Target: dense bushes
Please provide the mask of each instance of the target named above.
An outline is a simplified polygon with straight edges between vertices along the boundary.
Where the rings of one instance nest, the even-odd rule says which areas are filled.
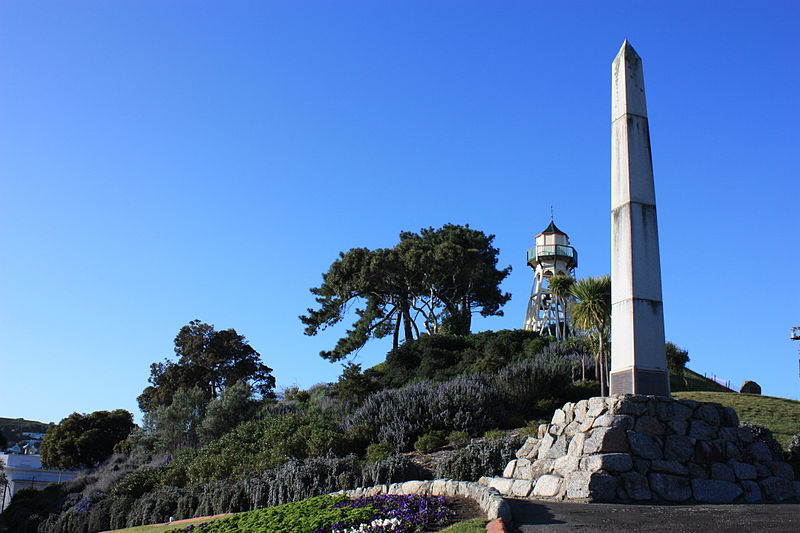
[[[420,382],[397,389],[379,391],[369,396],[357,410],[343,421],[343,428],[348,429],[364,426],[370,427],[375,436],[373,440],[392,444],[398,450],[407,450],[417,437],[431,430],[460,430],[475,434],[503,423],[504,413],[499,395],[489,384],[489,379],[477,377],[460,377],[444,383]]]
[[[483,476],[500,476],[509,461],[514,458],[516,452],[522,444],[524,439],[522,437],[508,436],[499,439],[473,443],[455,452],[437,466],[436,473],[436,478],[448,478],[469,481],[476,481]]]
[[[10,510],[18,512],[17,520],[5,522],[15,531],[36,533],[50,533],[93,532],[163,522],[173,516],[179,519],[270,507],[340,490],[355,487],[429,478],[426,473],[404,456],[395,456],[364,466],[355,454],[341,457],[329,455],[304,461],[292,460],[268,470],[257,476],[215,481],[193,487],[154,486],[137,497],[132,495],[134,491],[118,490],[109,495],[96,492],[82,495],[73,491],[77,486],[54,486],[42,492],[30,491],[15,499]],[[160,468],[145,469],[144,479],[150,480]],[[62,502],[65,510],[59,514],[54,514],[39,524],[48,514],[57,512]],[[132,473],[123,483],[137,475]]]
[[[580,355],[554,344],[539,355],[529,356],[520,361],[506,366],[490,377],[482,375],[460,376],[444,382],[422,381],[395,389],[386,389],[370,395],[357,410],[343,420],[343,427],[351,431],[360,426],[370,428],[373,442],[389,442],[399,451],[408,450],[417,438],[432,431],[463,431],[475,436],[490,428],[523,426],[527,418],[542,416],[549,416],[554,406],[596,394],[594,384],[573,385],[574,373],[581,363]],[[419,445],[426,449],[436,445],[427,441]]]
[[[788,443],[786,454],[787,460],[792,461],[800,461],[800,433],[791,437]]]
[[[407,342],[387,354],[386,361],[379,368],[379,380],[384,387],[398,387],[413,381],[424,380],[445,381],[462,374],[493,373],[502,367],[538,353],[548,344],[549,339],[540,337],[537,333],[523,330],[503,330],[496,332],[484,332],[466,336],[454,335],[425,335],[415,340]]]
[[[264,420],[245,422],[219,439],[198,451],[196,456],[186,466],[186,476],[189,484],[197,484],[216,479],[239,477],[245,474],[260,472],[284,462],[291,458],[300,459],[323,455],[330,452],[341,453],[348,451],[348,440],[335,425],[335,421],[315,413],[301,411],[288,413],[271,417]]]
[[[500,435],[496,440],[472,444],[456,452],[437,467],[437,476],[468,480],[500,473],[522,441],[489,429],[523,426],[531,417],[548,416],[554,406],[597,394],[595,383],[574,383],[593,362],[583,354],[580,339],[562,344],[525,331],[499,331],[467,336],[424,336],[391,352],[383,365],[362,372],[358,365],[349,365],[336,385],[318,385],[306,391],[289,389],[282,400],[255,401],[246,383],[231,386],[201,412],[191,391],[178,391],[169,407],[157,409],[144,428],[134,432],[117,450],[125,452],[81,480],[14,503],[3,518],[12,531],[40,531],[44,533],[85,533],[165,521],[171,516],[187,518],[273,506],[338,490],[431,477],[407,458],[391,454],[415,447],[425,453],[446,443],[458,448],[467,444],[471,435]]]
[[[772,431],[763,425],[755,423],[743,422],[742,426],[750,429],[754,440],[766,444],[775,457],[779,457],[783,456],[783,450],[781,446],[774,437]]]
[[[510,365],[502,369],[493,380],[493,384],[508,408],[527,417],[541,414],[537,408],[539,401],[563,397],[572,384],[572,363],[564,357],[549,355],[543,355],[519,363]]]

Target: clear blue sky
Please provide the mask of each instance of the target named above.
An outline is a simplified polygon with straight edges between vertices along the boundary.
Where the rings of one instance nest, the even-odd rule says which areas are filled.
[[[314,302],[309,292],[339,252],[357,246],[392,246],[400,231],[454,222],[495,234],[502,264],[515,268],[503,287],[513,295],[503,317],[477,321],[477,329],[520,328],[532,278],[524,253],[549,220],[550,205],[581,256],[579,278],[610,272],[610,64],[624,38],[630,40],[644,61],[658,204],[667,338],[690,350],[690,368],[740,382],[758,380],[766,394],[799,398],[797,345],[788,339],[790,326],[800,325],[798,222],[798,112],[800,2],[620,1],[613,2],[455,1],[21,1],[3,0],[0,9],[0,416],[57,421],[74,411],[123,408],[137,412],[135,398],[147,384],[150,364],[170,355],[178,328],[195,318],[243,333],[273,369],[280,387],[335,380],[341,369],[318,356],[343,330],[306,338],[297,317]],[[367,366],[381,361],[387,345],[378,343],[359,355]]]

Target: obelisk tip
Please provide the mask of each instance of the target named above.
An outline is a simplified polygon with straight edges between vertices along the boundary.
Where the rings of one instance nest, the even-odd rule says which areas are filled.
[[[637,53],[629,41],[626,39],[622,44],[617,55],[617,58],[621,57],[632,58],[639,58]]]

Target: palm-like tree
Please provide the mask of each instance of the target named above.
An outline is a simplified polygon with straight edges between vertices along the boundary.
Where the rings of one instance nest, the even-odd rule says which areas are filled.
[[[558,309],[563,310],[563,322],[561,322],[561,339],[566,339],[567,335],[567,314],[568,298],[575,283],[575,279],[571,276],[562,274],[558,274],[549,278],[548,283],[548,287],[556,301],[556,309],[558,314]],[[555,328],[559,328],[558,320]]]
[[[586,278],[577,281],[572,288],[571,293],[577,301],[573,305],[571,314],[574,324],[594,336],[597,344],[597,350],[596,357],[598,361],[597,365],[601,387],[601,393],[604,397],[607,393],[607,363],[606,348],[610,328],[611,306],[611,280],[609,275]]]

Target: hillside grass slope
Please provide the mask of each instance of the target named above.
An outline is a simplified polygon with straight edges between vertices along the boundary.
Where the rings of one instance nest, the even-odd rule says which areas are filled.
[[[703,402],[715,402],[735,409],[739,416],[741,422],[755,423],[765,426],[773,432],[776,439],[785,450],[791,436],[800,433],[800,402],[788,399],[761,395],[725,392],[695,391],[673,392],[673,397],[680,399],[690,399]]]
[[[37,433],[45,433],[53,425],[42,422],[17,418],[16,419],[0,417],[0,431],[10,444],[27,438],[22,434],[26,432]]]

